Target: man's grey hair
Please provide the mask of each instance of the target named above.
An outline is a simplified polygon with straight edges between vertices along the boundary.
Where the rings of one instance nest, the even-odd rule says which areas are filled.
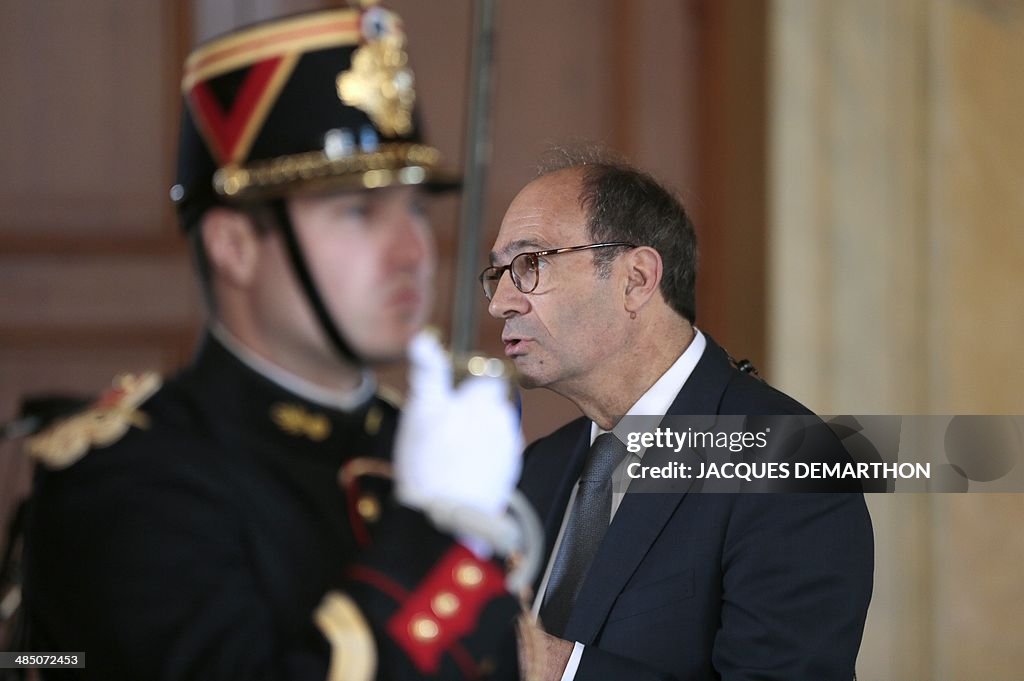
[[[660,290],[667,303],[679,314],[693,324],[696,320],[695,290],[698,259],[696,237],[694,227],[682,203],[675,194],[648,174],[632,166],[621,157],[601,146],[591,144],[552,147],[542,157],[538,167],[538,178],[569,169],[579,169],[581,173],[581,188],[578,200],[587,218],[587,236],[592,243],[621,242],[654,248],[662,256],[663,274]],[[600,277],[610,276],[612,263],[622,249],[597,249],[593,258]]]

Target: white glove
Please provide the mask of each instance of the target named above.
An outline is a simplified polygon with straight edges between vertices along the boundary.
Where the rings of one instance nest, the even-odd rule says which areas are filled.
[[[504,514],[521,471],[522,438],[517,412],[509,402],[506,380],[497,378],[469,377],[453,388],[451,363],[437,339],[428,333],[419,333],[410,344],[410,393],[398,426],[394,456],[394,476],[397,499],[407,506],[429,512],[436,508],[463,509],[494,517]]]

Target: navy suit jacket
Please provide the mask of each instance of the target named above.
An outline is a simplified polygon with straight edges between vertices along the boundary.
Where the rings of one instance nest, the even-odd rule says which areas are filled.
[[[582,586],[563,637],[586,645],[575,680],[655,680],[851,680],[873,585],[873,533],[862,493],[740,494],[698,493],[692,489],[675,493],[626,493]],[[811,414],[802,405],[759,380],[735,369],[727,354],[709,338],[705,352],[669,410],[668,415],[742,414],[746,415]],[[527,450],[521,487],[538,510],[544,523],[549,557],[571,493],[589,449],[590,421],[582,417],[535,443]]]

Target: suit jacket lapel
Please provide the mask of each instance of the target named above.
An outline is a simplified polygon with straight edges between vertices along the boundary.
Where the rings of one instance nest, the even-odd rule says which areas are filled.
[[[715,415],[719,413],[719,408],[726,386],[736,374],[728,355],[709,335],[705,334],[706,346],[704,353],[669,409],[666,415]]]
[[[632,483],[614,517],[582,586],[564,633],[564,638],[590,645],[598,636],[615,601],[683,499],[692,482],[682,480],[674,493],[636,492]],[[725,388],[732,376],[733,370],[726,353],[706,335],[707,348],[668,411],[667,416],[716,414]],[[649,449],[644,455],[645,463],[656,463],[661,460],[680,460],[677,454]],[[576,468],[572,482],[578,477],[580,470]],[[556,522],[554,532],[559,530]]]

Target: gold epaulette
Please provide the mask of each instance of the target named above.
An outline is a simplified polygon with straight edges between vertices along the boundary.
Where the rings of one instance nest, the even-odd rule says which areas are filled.
[[[119,440],[131,427],[148,428],[148,418],[136,409],[161,387],[161,377],[156,372],[146,372],[141,374],[121,374],[114,379],[111,387],[85,410],[72,416],[60,420],[45,430],[26,441],[25,449],[28,455],[51,469],[60,469],[68,467],[80,459],[91,448],[108,446]]]

